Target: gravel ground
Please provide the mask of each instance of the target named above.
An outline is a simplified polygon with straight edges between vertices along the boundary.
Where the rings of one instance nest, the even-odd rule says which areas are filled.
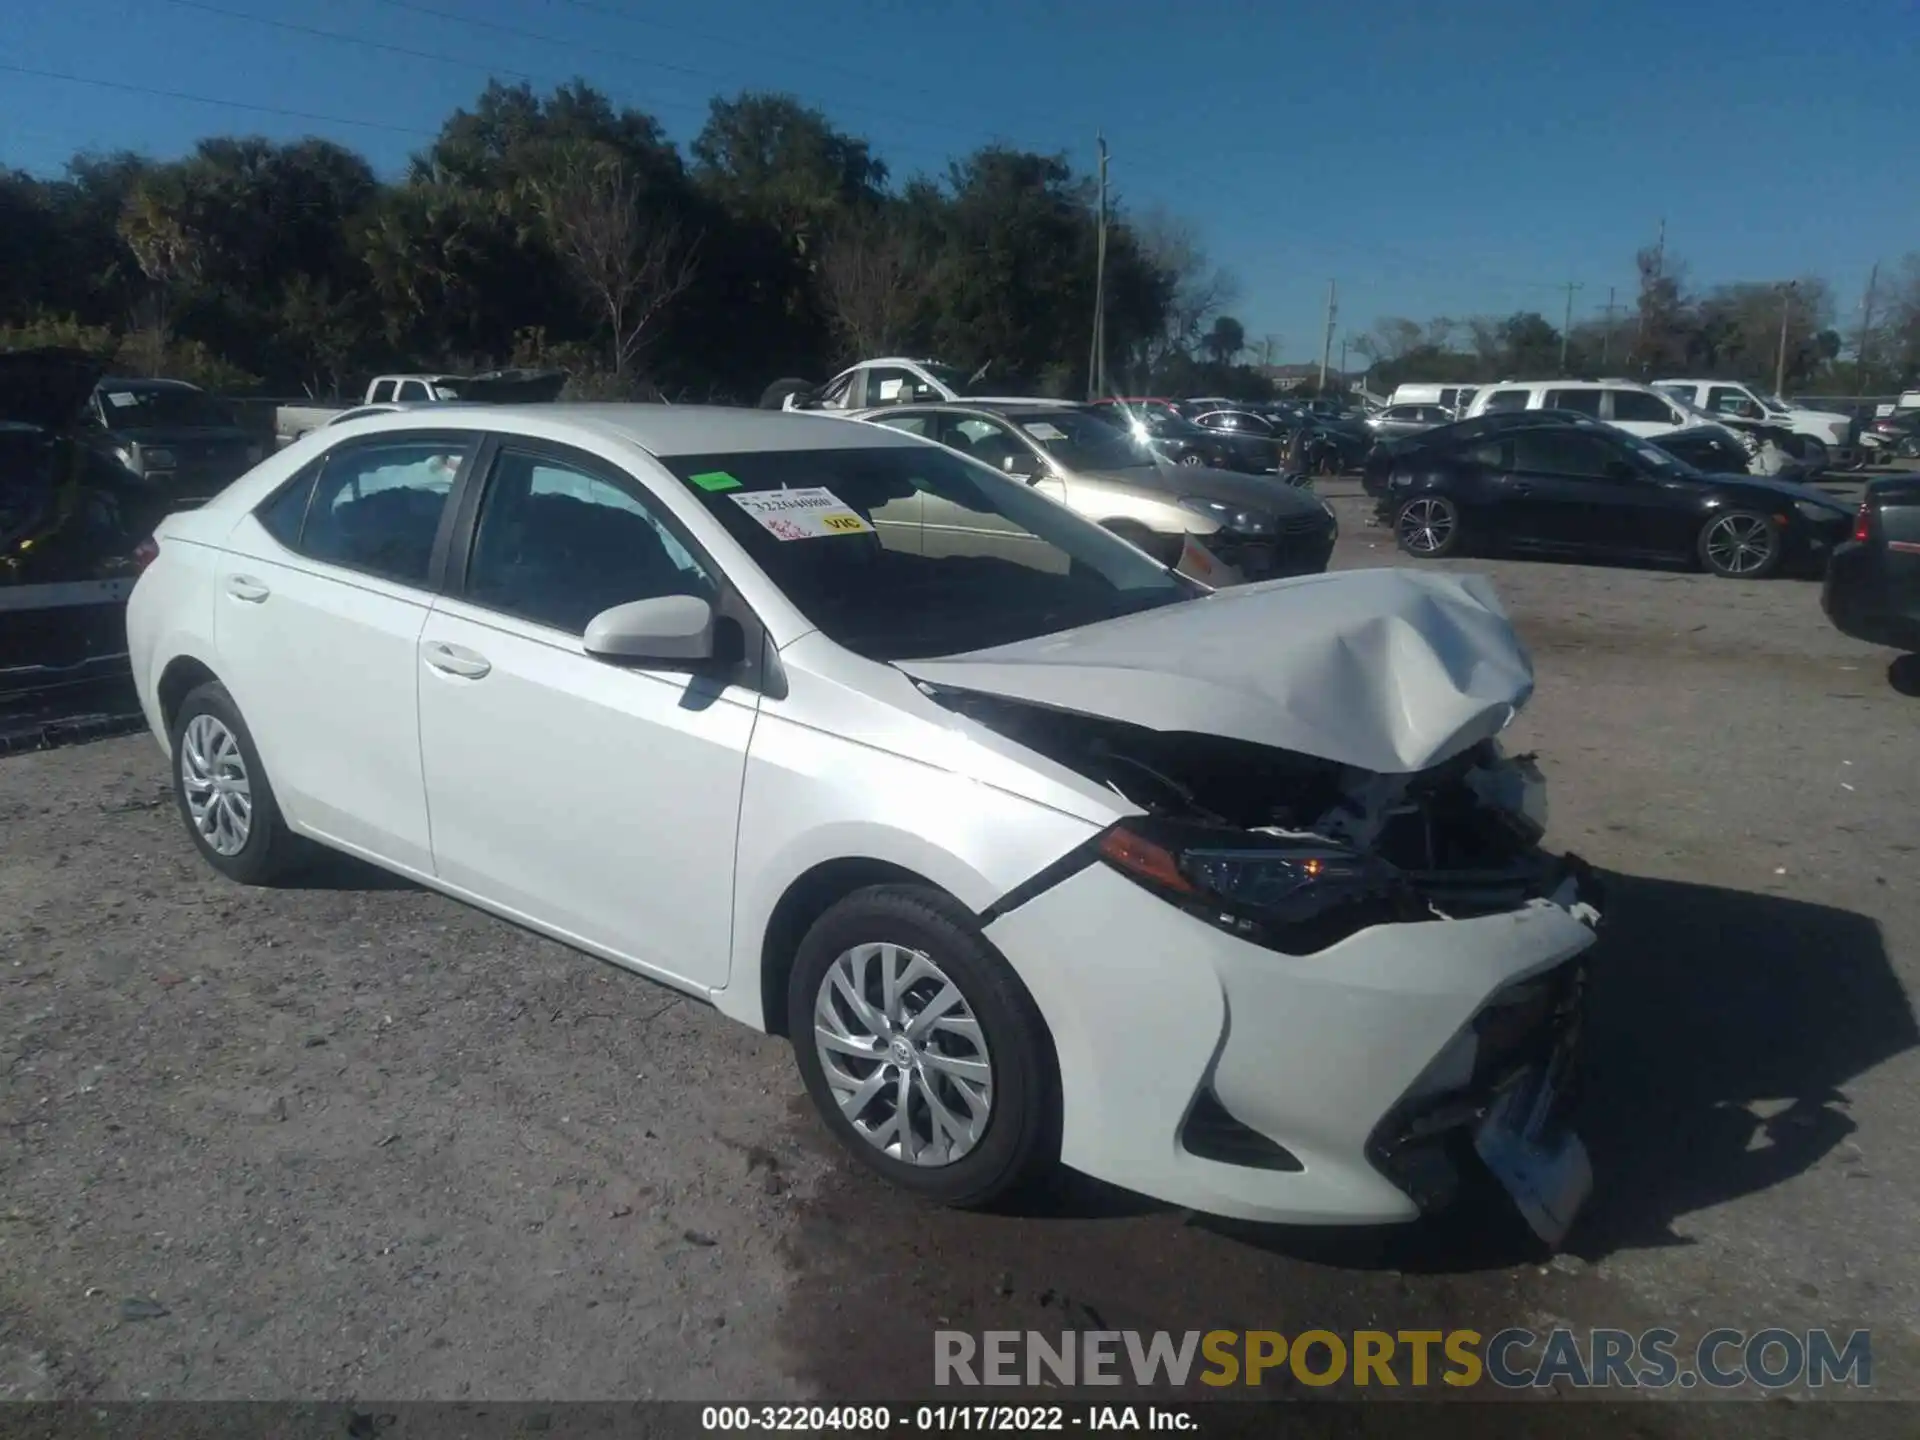
[[[1912,763],[1917,701],[1890,684],[1888,655],[1829,630],[1812,584],[1726,582],[1680,573],[1489,560],[1458,563],[1491,575],[1535,653],[1540,687],[1512,740],[1539,753],[1553,787],[1553,840],[1609,871],[1610,900],[1596,983],[1588,1133],[1599,1189],[1566,1254],[1542,1267],[1490,1231],[1301,1232],[1216,1225],[1075,1179],[1020,1217],[936,1212],[893,1195],[839,1158],[811,1118],[784,1044],[752,1036],[690,1001],[427,892],[342,860],[283,892],[246,891],[215,878],[178,833],[157,749],[142,735],[0,758],[0,1396],[23,1398],[239,1397],[868,1399],[926,1390],[933,1328],[1440,1328],[1518,1324],[1873,1327],[1876,1389],[1920,1396],[1920,1059],[1910,998],[1920,981],[1920,774]],[[1397,560],[1349,485],[1335,484],[1344,568]]]

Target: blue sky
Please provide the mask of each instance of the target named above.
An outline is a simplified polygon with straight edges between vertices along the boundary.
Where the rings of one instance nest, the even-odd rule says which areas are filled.
[[[205,133],[322,134],[353,145],[389,174],[494,73],[546,87],[577,75],[659,118],[683,143],[699,130],[709,96],[749,88],[792,91],[867,139],[902,177],[997,138],[1092,163],[1095,131],[1109,138],[1112,182],[1124,205],[1164,204],[1198,225],[1213,256],[1243,279],[1238,313],[1250,337],[1278,336],[1283,359],[1318,359],[1328,278],[1339,280],[1341,332],[1358,336],[1379,316],[1541,311],[1558,324],[1573,279],[1576,318],[1633,293],[1633,255],[1665,216],[1669,246],[1701,283],[1819,273],[1835,285],[1842,325],[1855,324],[1869,266],[1920,248],[1920,187],[1905,183],[1920,122],[1920,9],[1913,0],[1862,0],[1822,9],[1703,0],[1288,4],[1275,1],[977,0],[963,7],[871,0],[806,5],[759,0],[353,0],[10,0],[0,43],[0,163],[49,173],[76,149],[132,148],[171,157]],[[304,119],[38,78],[12,66],[336,118]],[[259,24],[248,14],[430,53],[432,61]]]

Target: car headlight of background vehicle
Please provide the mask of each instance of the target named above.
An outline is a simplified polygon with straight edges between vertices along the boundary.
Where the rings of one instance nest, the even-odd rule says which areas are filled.
[[[1371,925],[1427,919],[1431,914],[1403,875],[1387,862],[1309,837],[1274,836],[1147,818],[1133,818],[1111,827],[1098,841],[1099,854],[1111,867],[1178,908],[1237,937],[1291,955],[1313,954]]]
[[[1274,517],[1265,513],[1247,509],[1228,503],[1195,496],[1180,497],[1180,505],[1217,521],[1224,529],[1243,534],[1271,534],[1275,527]]]
[[[123,466],[130,470],[138,471],[140,467],[139,460],[135,447],[131,445],[117,445],[112,448],[111,452],[114,458]]]

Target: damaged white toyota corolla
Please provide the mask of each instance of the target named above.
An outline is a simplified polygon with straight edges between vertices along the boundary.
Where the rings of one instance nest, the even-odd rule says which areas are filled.
[[[349,852],[702,998],[750,1026],[788,1035],[821,1115],[854,1153],[899,1184],[958,1204],[990,1201],[1058,1162],[1168,1201],[1234,1217],[1291,1222],[1398,1222],[1446,1203],[1466,1163],[1486,1165],[1548,1241],[1560,1238],[1591,1184],[1583,1149],[1561,1123],[1596,898],[1585,866],[1543,853],[1539,777],[1496,741],[1531,691],[1531,666],[1489,589],[1472,578],[1391,569],[1284,580],[1212,594],[1013,479],[914,436],[817,417],[708,409],[542,406],[395,412],[315,433],[273,457],[202,509],[169,518],[129,606],[130,651],[147,716],[171,760],[184,826],[207,861],[234,880],[269,881],[317,844]]]

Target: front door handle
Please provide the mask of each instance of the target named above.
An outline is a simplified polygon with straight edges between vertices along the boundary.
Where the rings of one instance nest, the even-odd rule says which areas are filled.
[[[439,642],[430,642],[424,648],[425,663],[431,668],[441,673],[465,679],[479,679],[490,673],[491,665],[484,657],[468,649]]]
[[[233,598],[248,603],[257,604],[266,600],[271,592],[268,586],[252,577],[243,575],[233,575],[226,578],[227,593]]]

